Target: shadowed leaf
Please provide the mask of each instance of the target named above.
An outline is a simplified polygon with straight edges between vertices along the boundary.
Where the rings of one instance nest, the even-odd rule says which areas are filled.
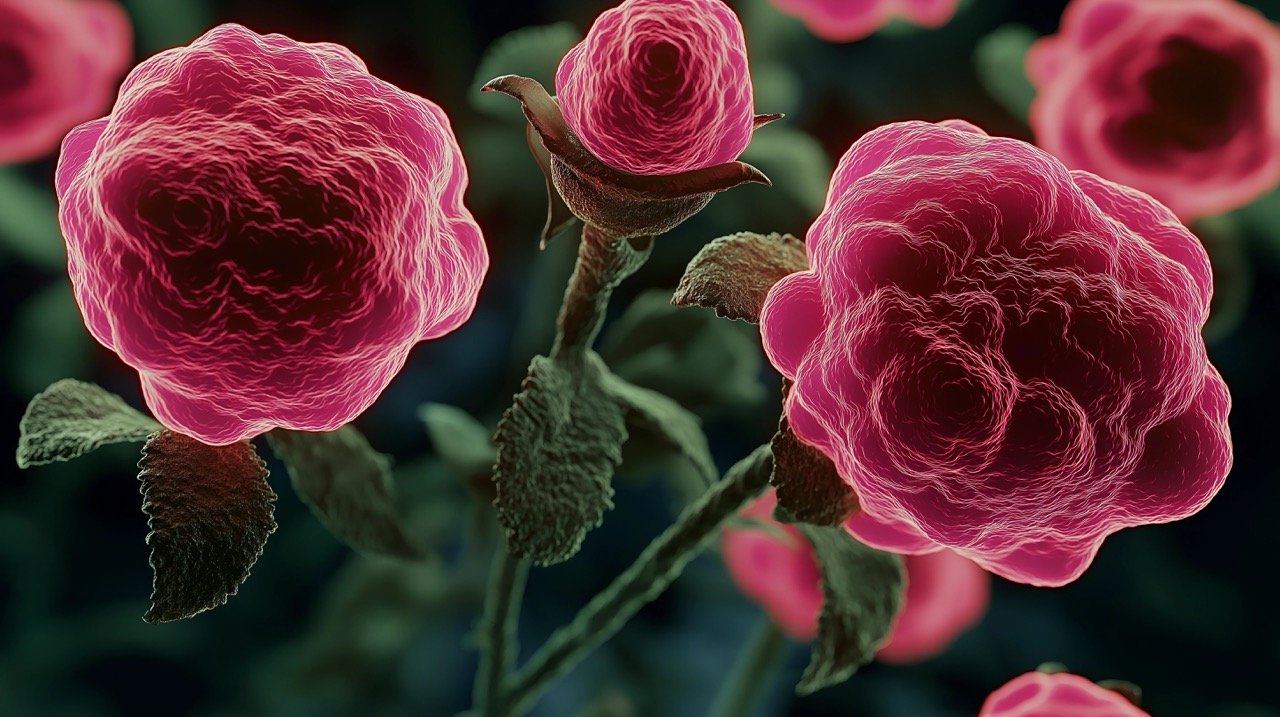
[[[900,556],[872,549],[857,541],[842,528],[801,525],[797,526],[813,545],[822,576],[824,599],[810,661],[796,689],[798,694],[806,694],[843,682],[861,666],[871,661],[877,649],[890,632],[896,612],[900,609],[905,576]]]
[[[689,264],[672,299],[672,303],[679,306],[701,306],[714,309],[718,316],[757,323],[765,299],[771,287],[785,276],[809,268],[803,243],[790,235],[771,234],[767,235],[744,232],[716,239],[705,246]]]
[[[700,420],[693,414],[666,396],[654,391],[634,385],[612,374],[604,376],[603,389],[623,406],[627,413],[627,418],[630,423],[658,437],[685,456],[698,472],[708,487],[716,482],[719,478]]]
[[[435,403],[426,403],[419,407],[418,416],[424,423],[434,449],[444,463],[460,477],[465,478],[481,474],[488,480],[496,459],[496,450],[489,430],[467,412],[450,405]]]
[[[579,362],[561,363],[544,356],[534,357],[520,392],[499,424],[495,438],[497,457],[494,479],[497,491],[495,504],[512,553],[544,566],[564,561],[577,552],[587,532],[600,524],[605,510],[612,508],[611,477],[621,461],[621,447],[627,437],[622,409],[600,389],[607,370],[597,355],[588,350]]]
[[[55,383],[31,400],[19,424],[20,434],[16,457],[18,466],[22,468],[73,459],[106,444],[142,440],[162,428],[158,423],[129,406],[119,397],[94,384],[65,378]]]
[[[1024,59],[1028,49],[1037,38],[1035,31],[1028,27],[1017,24],[1008,24],[998,28],[979,41],[975,50],[974,59],[979,79],[990,95],[995,99],[1012,115],[1025,121],[1036,92],[1024,70]]]
[[[787,522],[798,522],[819,525],[840,525],[859,508],[858,496],[841,477],[832,461],[815,448],[798,440],[783,415],[777,432],[771,442],[774,458],[774,469],[770,482],[777,490],[777,508],[774,516]]]
[[[143,506],[151,531],[147,537],[154,574],[152,606],[143,618],[148,622],[163,622],[187,618],[225,603],[237,590],[260,555],[268,536],[277,529],[272,510],[276,495],[267,483],[267,466],[249,443],[244,441],[225,446],[210,446],[183,435],[163,429],[147,439],[139,465]]]
[[[502,119],[523,122],[524,118],[517,106],[488,94],[481,94],[478,90],[492,78],[518,72],[546,86],[553,85],[557,67],[564,56],[579,40],[579,33],[572,23],[560,22],[554,24],[519,28],[497,39],[486,49],[476,69],[472,91],[469,96],[474,107],[485,114]]]
[[[406,535],[396,506],[394,485],[388,457],[372,449],[363,435],[353,427],[345,426],[334,431],[310,432],[276,429],[267,434],[269,444],[286,465],[294,490],[332,534],[362,553],[412,559],[422,559],[425,552],[413,546]]]

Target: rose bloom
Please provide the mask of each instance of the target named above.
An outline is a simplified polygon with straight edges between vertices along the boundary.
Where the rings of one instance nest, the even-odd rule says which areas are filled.
[[[1225,384],[1207,359],[1200,330],[1207,316],[1212,287],[1205,249],[1171,212],[1145,194],[1066,167],[1044,151],[1018,140],[991,137],[966,122],[904,122],[884,126],[859,139],[839,161],[824,209],[806,235],[811,270],[789,275],[771,289],[761,314],[765,351],[775,367],[795,383],[784,408],[797,437],[825,453],[857,494],[862,508],[847,524],[856,536],[875,547],[907,554],[950,548],[1011,581],[1060,586],[1082,575],[1106,536],[1124,527],[1182,519],[1203,508],[1222,485],[1233,457],[1226,420],[1230,400]]]
[[[984,703],[978,717],[1151,717],[1148,713],[1137,707],[1120,694],[1100,686],[1080,676],[1067,673],[1046,674],[1039,672],[1030,672],[1017,677],[991,694]]]
[[[959,0],[771,0],[779,10],[802,20],[814,35],[833,42],[846,42],[860,39],[870,35],[894,18],[899,17],[914,24],[927,27],[938,27],[949,21],[954,14]]]
[[[145,400],[163,425],[210,444],[228,444],[278,427],[317,431],[336,429],[368,407],[398,371],[414,343],[448,333],[467,321],[489,261],[480,230],[461,201],[468,175],[447,118],[437,105],[370,76],[361,60],[337,44],[303,44],[279,35],[260,36],[238,25],[222,25],[186,46],[158,54],[129,73],[111,115],[73,129],[64,142],[56,179],[73,289],[91,334],[140,373]]]
[[[742,27],[734,14],[721,0],[687,0],[676,4],[665,0],[629,0],[599,16],[582,42],[567,52],[556,74],[556,95],[566,123],[593,155],[612,168],[639,175],[674,174],[730,162],[749,144],[753,128],[753,99]]]
[[[811,545],[797,529],[771,519],[776,497],[772,489],[743,510],[741,516],[761,522],[763,527],[724,528],[723,537],[723,558],[733,580],[745,594],[761,604],[772,620],[787,634],[800,642],[814,639],[823,598],[819,568]],[[976,623],[984,613],[989,597],[989,575],[974,563],[948,550],[924,555],[906,557],[907,589],[890,635],[876,653],[879,660],[901,664],[924,661],[944,651],[958,635]]]
[[[132,30],[124,10],[112,0],[0,0],[0,164],[36,159],[55,150],[64,134],[76,124],[91,118],[109,105],[117,81],[128,65],[132,52]]]
[[[1065,11],[1059,33],[1036,42],[1026,56],[1026,69],[1038,91],[1029,115],[1038,143],[1073,168],[1084,169],[1152,194],[1184,219],[1223,212],[1249,202],[1280,182],[1280,31],[1257,11],[1231,0],[1074,0]]]

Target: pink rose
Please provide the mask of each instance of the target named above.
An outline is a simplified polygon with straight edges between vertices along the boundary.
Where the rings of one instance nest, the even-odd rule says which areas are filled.
[[[1169,211],[1146,195],[1063,165],[1049,154],[1021,141],[992,137],[964,122],[905,122],[884,126],[859,139],[843,157],[832,179],[825,208],[807,233],[810,270],[788,276],[770,290],[760,319],[764,346],[773,366],[795,383],[784,408],[795,435],[826,454],[857,494],[863,510],[847,524],[855,535],[873,547],[910,554],[950,548],[1007,579],[1038,585],[1064,585],[1083,573],[1106,536],[1124,527],[1182,519],[1203,508],[1222,485],[1233,457],[1226,419],[1230,401],[1226,387],[1206,356],[1200,329],[1207,317],[1211,287],[1210,265],[1201,244]]]
[[[742,28],[735,14],[720,0],[688,0],[676,4],[665,0],[629,0],[599,16],[585,39],[566,54],[556,73],[556,91],[565,122],[590,152],[610,167],[634,174],[664,176],[731,162],[748,146],[753,130],[753,98]]]
[[[0,0],[0,163],[19,162],[37,158],[54,150],[63,136],[71,127],[96,115],[108,105],[115,89],[115,82],[125,70],[132,55],[132,31],[124,10],[112,0]]]
[[[1073,0],[1063,17],[1059,33],[1036,42],[1026,56],[1026,68],[1038,91],[1029,114],[1039,144],[1073,168],[1084,169],[1150,193],[1185,219],[1227,211],[1248,202],[1280,182],[1280,31],[1255,10],[1231,0]]]
[[[1134,705],[1119,693],[1102,687],[1080,676],[1063,672],[1050,674],[1031,672],[1017,677],[991,694],[984,703],[978,717],[1151,717],[1148,713]]]
[[[468,320],[489,261],[479,228],[461,201],[468,175],[445,113],[433,103],[376,79],[353,53],[335,44],[302,44],[280,35],[260,36],[238,25],[221,25],[185,47],[159,53],[130,72],[111,115],[75,128],[65,140],[56,178],[75,294],[91,334],[140,372],[146,402],[164,425],[212,444],[228,444],[278,427],[316,431],[336,429],[367,408],[399,370],[414,343],[446,334]]]
[[[860,39],[871,34],[895,17],[900,17],[914,24],[927,27],[938,27],[949,21],[956,11],[958,0],[772,0],[773,4],[782,11],[801,19],[814,35],[833,42],[846,42]]]
[[[772,489],[741,512],[741,516],[761,522],[762,528],[725,528],[723,540],[723,558],[733,580],[747,596],[760,603],[771,618],[786,634],[799,641],[813,640],[823,599],[820,574],[812,546],[796,528],[771,519],[776,497]],[[930,554],[906,557],[907,588],[892,631],[877,653],[878,660],[901,664],[926,660],[944,651],[958,635],[976,623],[984,612],[989,598],[989,575],[972,562],[947,550]]]

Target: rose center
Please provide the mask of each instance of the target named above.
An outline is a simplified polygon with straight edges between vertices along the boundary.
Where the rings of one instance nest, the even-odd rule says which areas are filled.
[[[652,44],[644,49],[641,61],[644,93],[650,98],[650,103],[657,106],[670,103],[678,97],[678,91],[683,82],[681,67],[681,49],[671,42],[661,41]]]
[[[1120,123],[1118,128],[1123,144],[1148,157],[1157,157],[1169,151],[1196,152],[1208,150],[1226,143],[1250,113],[1250,91],[1251,79],[1247,59],[1203,46],[1188,38],[1174,37],[1163,42],[1159,49],[1156,64],[1141,77],[1141,85],[1147,101],[1139,112]]]
[[[20,89],[28,83],[32,74],[32,69],[26,55],[13,45],[0,44],[0,93],[8,93]]]

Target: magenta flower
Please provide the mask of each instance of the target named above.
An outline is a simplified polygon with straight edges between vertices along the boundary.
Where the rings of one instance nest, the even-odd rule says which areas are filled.
[[[870,35],[895,17],[900,17],[914,24],[927,27],[938,27],[948,22],[955,13],[958,0],[771,0],[778,9],[802,20],[814,35],[833,42],[846,42],[860,39]]]
[[[489,261],[479,228],[462,202],[467,172],[447,118],[437,105],[370,76],[361,60],[337,44],[302,44],[280,35],[260,36],[238,25],[222,25],[190,44],[147,59],[127,76],[112,114],[74,129],[64,142],[56,178],[75,294],[91,334],[139,371],[147,404],[164,425],[212,444],[227,444],[277,427],[317,431],[338,428],[368,407],[398,371],[414,343],[446,334],[468,320]]]
[[[1063,672],[1049,674],[1038,672],[1030,672],[1017,677],[991,694],[984,703],[978,717],[1151,717],[1148,713],[1134,705],[1119,693],[1102,687],[1080,676]]]
[[[1026,68],[1038,91],[1029,116],[1039,144],[1073,168],[1084,169],[1150,193],[1185,219],[1227,211],[1248,202],[1280,182],[1280,31],[1255,10],[1232,0],[1074,0],[1064,13],[1059,34],[1039,40],[1027,54]]]
[[[1169,211],[1148,196],[1081,171],[1070,171],[1044,151],[1017,140],[990,137],[967,122],[905,122],[884,126],[859,139],[843,157],[832,179],[826,205],[806,236],[811,269],[788,276],[771,289],[761,316],[762,338],[771,363],[795,383],[784,408],[796,436],[825,453],[857,494],[863,510],[848,523],[855,535],[874,547],[912,554],[948,547],[1012,581],[1061,586],[1083,573],[1106,536],[1124,527],[1182,519],[1203,508],[1222,485],[1233,457],[1226,420],[1230,402],[1226,387],[1207,359],[1200,329],[1207,316],[1211,287],[1210,265],[1201,244]]]
[[[743,510],[741,516],[761,522],[762,528],[725,528],[723,539],[723,558],[733,580],[746,595],[761,604],[772,620],[787,634],[798,641],[813,640],[823,599],[820,574],[812,546],[796,528],[771,519],[777,495],[771,490]],[[942,653],[960,633],[972,626],[984,613],[989,596],[989,575],[972,562],[947,550],[930,554],[906,557],[907,589],[890,635],[877,652],[877,659],[899,664],[921,661]]]
[[[665,0],[629,0],[599,16],[584,41],[570,50],[557,70],[556,91],[566,124],[593,155],[614,169],[641,175],[668,175],[709,167],[734,160],[748,145],[753,131],[753,98],[742,28],[735,14],[720,0],[688,0],[676,4]]]
[[[116,82],[128,65],[132,52],[132,33],[127,14],[112,0],[0,0],[0,164],[35,159],[53,151],[69,128],[100,113],[110,102]]]

